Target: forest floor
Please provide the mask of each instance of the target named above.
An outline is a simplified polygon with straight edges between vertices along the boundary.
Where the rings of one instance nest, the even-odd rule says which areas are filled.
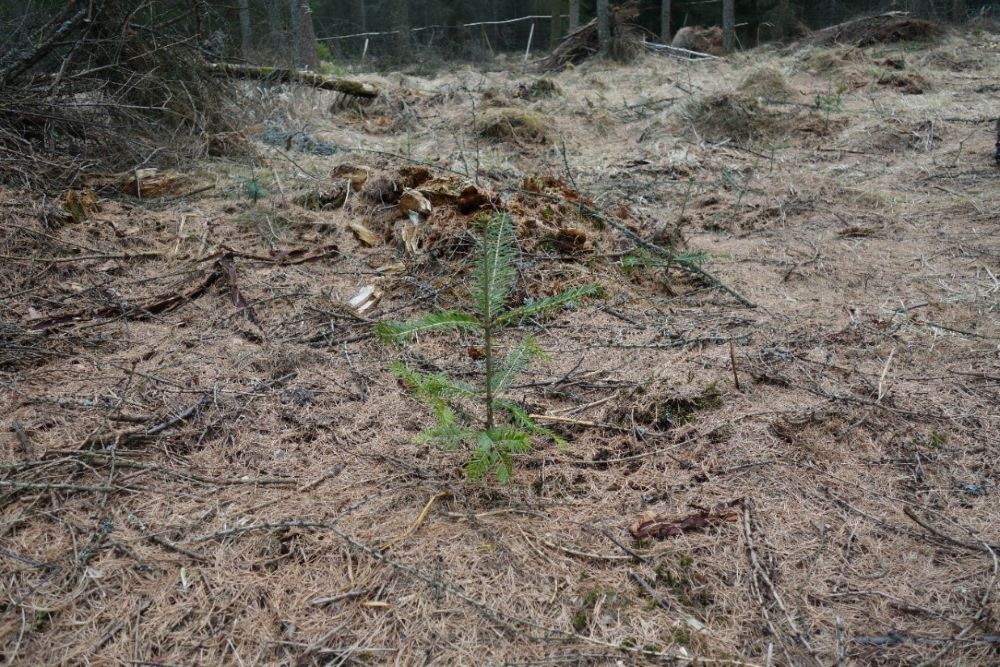
[[[333,100],[329,93],[285,89],[250,92],[270,120],[248,130],[253,155],[205,160],[177,196],[143,200],[83,191],[57,202],[23,190],[0,191],[0,370],[0,655],[7,664],[219,665],[399,664],[624,665],[680,660],[700,664],[998,664],[1000,651],[1000,172],[992,161],[1000,55],[995,36],[968,34],[934,44],[760,49],[723,60],[688,64],[649,55],[628,66],[593,62],[547,77],[551,91],[528,66],[492,73],[465,68],[435,77],[356,74],[383,87],[383,97],[365,108]],[[474,382],[482,372],[472,336],[440,333],[399,348],[374,339],[374,322],[467,307],[473,217],[492,203],[510,210],[519,230],[517,302],[596,281],[603,295],[504,333],[504,346],[531,332],[550,357],[531,365],[509,395],[570,442],[564,449],[540,439],[517,460],[510,484],[465,479],[466,452],[415,442],[434,417],[388,370],[393,359]],[[676,252],[705,253],[702,267],[755,305],[639,248],[622,227]],[[426,190],[435,206],[408,249],[398,235],[408,224],[395,203],[404,185]],[[629,528],[648,511],[665,518],[664,536],[635,540]],[[369,286],[381,299],[360,314],[347,302]]]

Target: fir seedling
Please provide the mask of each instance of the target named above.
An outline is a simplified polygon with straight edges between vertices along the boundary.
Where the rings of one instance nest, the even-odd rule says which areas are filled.
[[[507,397],[506,393],[517,377],[532,360],[545,355],[532,337],[527,336],[501,357],[496,338],[501,329],[529,317],[543,315],[597,293],[597,285],[582,286],[514,308],[507,308],[506,301],[515,280],[516,238],[510,216],[500,212],[484,220],[475,258],[473,295],[474,312],[446,311],[432,313],[410,322],[389,321],[380,324],[376,331],[382,342],[402,344],[420,335],[448,330],[466,331],[480,335],[483,364],[483,378],[479,386],[454,380],[445,374],[423,374],[399,362],[391,364],[391,371],[404,382],[416,396],[430,405],[435,414],[436,425],[417,436],[420,442],[432,441],[448,448],[470,443],[475,449],[466,467],[467,476],[477,480],[493,472],[502,484],[512,476],[513,456],[530,451],[531,436],[542,436],[560,444],[566,444],[554,432],[536,423],[517,402]],[[461,408],[471,402],[481,406],[484,417],[480,421]]]

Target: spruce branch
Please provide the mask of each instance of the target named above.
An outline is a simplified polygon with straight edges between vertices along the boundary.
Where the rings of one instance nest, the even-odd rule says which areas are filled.
[[[552,296],[541,299],[507,311],[501,314],[497,319],[497,324],[507,324],[520,321],[528,317],[547,314],[561,307],[575,304],[586,297],[597,296],[600,292],[599,285],[589,284],[579,287],[573,288]]]
[[[465,330],[475,330],[481,327],[480,323],[473,317],[465,313],[445,311],[426,315],[410,322],[390,321],[382,322],[377,325],[375,331],[379,339],[385,343],[396,343],[413,340],[418,334],[450,329]]]
[[[499,394],[505,391],[513,381],[524,369],[531,360],[544,357],[545,353],[537,344],[532,336],[527,336],[515,347],[509,353],[505,360],[495,369],[490,381],[491,387],[494,394]]]
[[[475,299],[478,313],[484,326],[489,326],[496,318],[501,309],[512,286],[515,275],[514,262],[515,240],[513,228],[509,215],[501,213],[490,217],[483,225],[483,237],[480,243],[479,255],[474,276],[476,287]]]

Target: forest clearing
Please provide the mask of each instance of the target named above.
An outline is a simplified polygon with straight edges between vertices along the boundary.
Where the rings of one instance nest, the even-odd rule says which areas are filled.
[[[428,71],[351,68],[330,77],[363,88],[324,90],[294,81],[226,79],[228,102],[245,114],[238,129],[197,134],[198,159],[161,164],[175,137],[123,168],[43,156],[8,161],[34,130],[26,121],[17,139],[4,123],[0,223],[0,657],[6,664],[185,665],[793,665],[998,664],[1000,649],[1000,174],[995,155],[1000,35],[984,29],[944,27],[930,35],[822,30],[790,41],[690,61],[637,45],[627,63],[556,50]],[[124,154],[111,131],[100,145]]]

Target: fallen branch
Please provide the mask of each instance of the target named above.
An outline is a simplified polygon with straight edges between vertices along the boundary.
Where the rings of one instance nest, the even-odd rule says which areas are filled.
[[[784,603],[771,577],[761,562],[754,545],[749,501],[741,500],[742,508],[744,534],[747,549],[752,567],[755,572],[755,582],[759,592],[761,582],[765,585],[779,610],[783,613],[795,639],[804,647],[818,665],[823,665],[810,645],[806,635],[801,630],[793,617]],[[766,608],[763,604],[763,599],[758,599],[769,626],[780,640],[781,636],[771,621]],[[791,658],[782,640],[780,641],[782,649],[786,656]]]
[[[699,276],[713,286],[731,295],[741,304],[749,308],[756,308],[756,305],[740,293],[724,283],[717,277],[699,266],[697,262],[690,259],[676,254],[665,248],[643,238],[623,224],[607,216],[578,198],[571,198],[553,194],[520,189],[522,194],[565,203],[579,207],[580,211],[588,217],[611,227],[639,246],[651,252],[664,258],[684,271]],[[721,340],[726,343],[726,338]]]
[[[35,45],[19,53],[12,48],[0,58],[0,87],[4,86],[28,70],[43,59],[61,43],[75,29],[85,23],[91,8],[85,2],[78,6],[71,1],[65,9],[62,15],[55,20],[60,24],[48,34],[38,38]]]
[[[653,538],[662,539],[679,536],[686,532],[698,531],[729,522],[736,522],[738,518],[737,506],[744,504],[744,500],[741,498],[728,502],[719,503],[710,509],[706,508],[695,507],[697,512],[686,517],[673,519],[663,516],[651,511],[641,514],[630,527],[630,531],[633,537],[638,540]]]
[[[595,209],[580,202],[580,208],[586,215],[610,226],[641,247],[668,260],[682,269],[704,279],[713,286],[718,288],[729,294],[740,303],[748,308],[755,308],[756,305],[737,291],[724,283],[717,277],[689,259],[681,257],[662,247],[643,238],[624,225],[604,215]]]
[[[287,250],[277,251],[271,256],[257,255],[241,251],[225,246],[221,246],[218,251],[199,260],[199,262],[212,261],[218,261],[224,257],[236,257],[283,266],[301,264],[341,254],[336,244],[327,244],[314,249],[298,248]]]
[[[149,532],[145,524],[135,516],[129,516],[129,522],[137,526],[144,537],[153,543],[173,552],[178,553],[198,562],[208,562],[204,557],[192,551]]]
[[[219,277],[219,271],[214,271],[203,277],[203,280],[185,292],[177,292],[160,295],[148,304],[139,306],[110,306],[90,311],[80,311],[48,318],[29,323],[25,327],[28,332],[40,333],[97,319],[120,317],[128,317],[134,320],[146,319],[154,315],[169,311],[197,298],[205,293],[208,289]]]
[[[92,446],[105,446],[111,444],[121,445],[140,441],[158,434],[194,416],[204,407],[213,401],[210,396],[205,396],[186,408],[178,414],[146,428],[126,431],[116,431],[97,434],[89,437],[81,444],[81,449]]]
[[[100,493],[110,493],[121,487],[115,487],[99,485],[81,485],[65,483],[42,483],[0,480],[0,487],[10,487],[21,490],[63,490]]]
[[[986,542],[977,543],[969,542],[951,537],[934,527],[918,516],[912,508],[903,508],[903,513],[915,523],[923,528],[939,539],[949,544],[967,549],[986,553],[990,553],[994,550],[1000,550],[1000,545],[992,545]]]
[[[67,263],[83,261],[102,260],[131,260],[162,257],[162,253],[154,251],[129,254],[110,254],[88,255],[61,257],[44,257],[0,255],[0,259],[36,264],[40,263],[51,264]]]
[[[34,448],[32,443],[23,426],[17,419],[12,421],[11,428],[14,432],[17,438],[23,456],[26,460],[30,460],[34,458]]]
[[[247,303],[238,285],[238,277],[234,261],[232,255],[222,255],[216,261],[218,266],[222,269],[226,276],[233,305],[237,307],[238,311],[243,314],[248,321],[260,328],[259,320],[252,306]]]
[[[300,84],[353,96],[370,99],[378,96],[380,92],[375,85],[349,79],[338,79],[329,77],[309,71],[226,63],[209,63],[205,66],[216,75],[238,78]]]

